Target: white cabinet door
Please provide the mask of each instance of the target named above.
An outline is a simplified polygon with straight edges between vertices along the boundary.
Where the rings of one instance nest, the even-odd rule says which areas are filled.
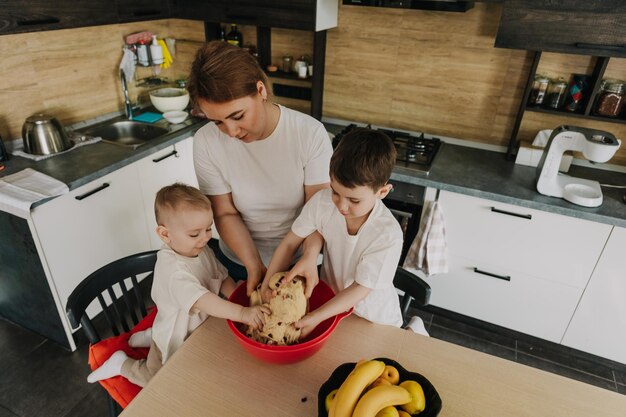
[[[478,261],[487,262],[508,270],[516,270],[526,274],[562,284],[574,286],[582,289],[586,285],[609,235],[612,226],[484,199],[442,191],[439,198],[440,206],[444,213],[449,251],[452,256],[459,255]]]
[[[141,188],[144,209],[147,222],[147,227],[149,234],[150,244],[152,249],[159,249],[162,243],[156,234],[156,222],[154,214],[154,201],[157,191],[164,186],[172,184],[176,182],[180,182],[197,187],[198,185],[194,169],[192,148],[193,144],[192,137],[191,137],[155,153],[141,160],[137,164]]]
[[[86,276],[112,261],[134,253],[149,250],[149,244],[137,172],[134,165],[130,165],[83,186],[51,201],[36,207],[32,212],[32,220],[57,292],[64,309],[69,295]]]
[[[562,344],[626,364],[626,228],[614,227],[610,237],[572,319],[563,339]]]

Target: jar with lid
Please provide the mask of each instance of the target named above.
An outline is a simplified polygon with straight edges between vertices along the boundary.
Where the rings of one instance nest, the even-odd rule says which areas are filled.
[[[543,76],[539,75],[535,77],[528,100],[528,104],[532,106],[537,106],[542,104],[544,100],[546,91],[549,83],[549,79]]]
[[[548,108],[554,109],[558,109],[562,107],[564,103],[567,89],[567,83],[564,79],[560,78],[559,79],[551,81],[547,89],[544,105]]]
[[[602,89],[598,97],[595,108],[595,113],[598,115],[608,117],[618,117],[624,105],[625,100],[624,85],[624,81],[612,80],[605,80],[602,85]]]
[[[288,55],[284,55],[282,59],[282,71],[287,73],[290,72],[291,72],[292,62],[292,57]]]

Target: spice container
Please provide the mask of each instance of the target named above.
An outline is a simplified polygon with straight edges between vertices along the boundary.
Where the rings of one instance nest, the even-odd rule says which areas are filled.
[[[282,57],[282,71],[285,72],[289,72],[291,71],[292,63],[292,57],[287,55]]]
[[[557,109],[561,108],[565,100],[565,96],[567,88],[567,82],[561,78],[551,82],[548,86],[545,99],[544,104],[547,108]]]
[[[625,98],[624,89],[624,83],[621,81],[612,80],[610,81],[604,81],[601,92],[600,92],[596,103],[595,112],[597,115],[609,117],[618,117],[623,107]]]
[[[549,79],[543,76],[537,76],[534,81],[529,97],[528,104],[533,106],[537,106],[542,104],[544,100],[546,91],[549,83]]]

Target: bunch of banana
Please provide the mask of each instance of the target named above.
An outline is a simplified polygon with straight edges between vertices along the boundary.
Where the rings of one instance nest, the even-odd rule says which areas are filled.
[[[387,365],[381,361],[359,361],[340,387],[327,395],[325,402],[329,417],[398,417],[402,415],[414,415],[422,412],[425,408],[426,403],[423,389],[417,381],[408,380],[400,382],[400,375],[395,367]]]

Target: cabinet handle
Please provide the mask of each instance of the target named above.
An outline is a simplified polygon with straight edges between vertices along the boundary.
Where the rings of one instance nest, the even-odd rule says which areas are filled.
[[[30,20],[26,20],[18,21],[16,22],[18,26],[27,26],[44,25],[51,24],[60,23],[60,19],[59,18],[51,17],[48,17],[44,18]]]
[[[607,45],[603,44],[583,43],[575,43],[575,47],[583,49],[598,49],[605,50],[609,51],[626,52],[626,47],[621,45]]]
[[[476,273],[486,275],[492,277],[503,280],[508,281],[512,280],[511,279],[511,276],[500,275],[481,270],[476,267],[474,269],[475,274]]]
[[[523,214],[511,212],[499,209],[495,207],[491,207],[491,211],[497,213],[518,217],[530,220],[532,219],[532,215],[528,214]]]
[[[80,201],[104,189],[109,187],[111,185],[108,183],[103,183],[102,185],[84,194],[77,196],[75,196],[75,199]]]
[[[153,159],[153,162],[157,163],[162,161],[172,156],[179,157],[178,154],[179,153],[175,150],[174,150],[168,154],[165,155],[155,159]]]

